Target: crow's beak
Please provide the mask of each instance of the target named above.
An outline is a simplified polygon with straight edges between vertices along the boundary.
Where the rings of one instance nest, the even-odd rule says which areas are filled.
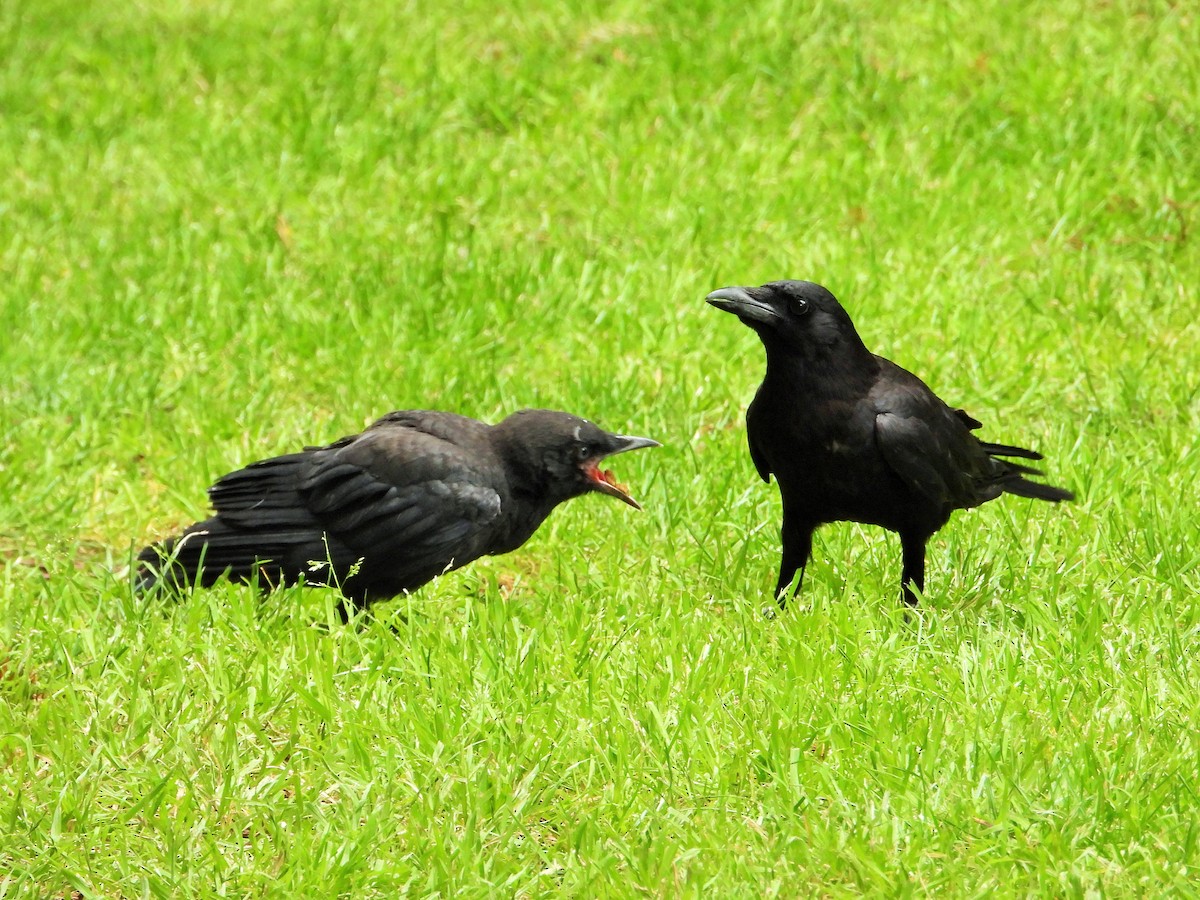
[[[586,474],[592,482],[594,490],[619,499],[638,510],[642,509],[639,503],[630,495],[625,487],[616,481],[611,471],[600,469],[597,458],[596,463],[586,469]],[[637,449],[662,446],[659,442],[648,438],[622,435],[611,435],[612,449],[607,450],[601,459],[614,455]]]
[[[708,303],[721,310],[735,314],[745,322],[754,322],[769,324],[778,320],[779,316],[770,305],[758,299],[745,287],[729,287],[710,292],[705,299]]]
[[[613,435],[612,439],[616,447],[605,454],[606,456],[610,456],[629,451],[646,448],[662,446],[660,443],[652,439],[642,437],[619,435]]]

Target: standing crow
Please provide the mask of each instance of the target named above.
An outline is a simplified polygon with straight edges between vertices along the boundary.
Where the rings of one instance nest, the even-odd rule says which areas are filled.
[[[260,461],[222,477],[209,491],[215,515],[186,529],[180,537],[143,549],[137,579],[138,590],[212,585],[223,573],[240,582],[257,578],[265,588],[300,582],[337,587],[355,608],[416,589],[437,576],[483,556],[510,552],[523,545],[558,504],[594,490],[641,508],[599,463],[610,455],[659,444],[651,439],[610,434],[585,420],[559,411],[522,410],[493,426],[453,413],[416,410],[391,412],[360,433],[323,446]]]
[[[730,287],[709,293],[706,302],[733,314],[757,333],[766,348],[767,373],[747,412],[748,440],[753,463],[764,482],[774,473],[783,501],[782,557],[775,597],[783,608],[786,591],[799,569],[798,593],[817,525],[837,521],[851,521],[882,526],[901,535],[903,562],[901,582],[904,601],[915,606],[917,591],[924,591],[925,544],[956,509],[972,508],[1006,493],[1055,502],[1074,499],[1072,492],[1029,480],[1023,476],[1042,474],[1036,469],[997,458],[1042,459],[1038,453],[1018,447],[982,442],[970,433],[982,425],[963,410],[948,407],[918,377],[866,349],[844,309],[827,289],[811,282],[779,281],[756,287]]]

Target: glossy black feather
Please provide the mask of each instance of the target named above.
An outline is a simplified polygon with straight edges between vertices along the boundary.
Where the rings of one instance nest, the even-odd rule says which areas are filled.
[[[349,600],[359,605],[415,589],[438,575],[484,555],[509,552],[525,542],[557,504],[590,491],[609,493],[636,506],[629,496],[598,475],[597,461],[615,453],[655,445],[654,441],[611,434],[576,416],[545,410],[522,410],[493,427],[458,414],[414,409],[387,414],[361,433],[324,445],[256,462],[223,477],[208,491],[215,515],[186,529],[179,537],[145,548],[139,556],[138,588],[208,586],[223,574],[240,581],[257,577],[264,588],[293,583],[336,585]]]
[[[1041,471],[1002,458],[1041,459],[1041,454],[1021,447],[981,441],[972,434],[982,424],[963,410],[949,407],[913,374],[866,349],[844,309],[825,288],[809,282],[783,281],[752,288],[727,288],[710,293],[708,301],[754,329],[766,348],[766,375],[747,413],[748,440],[754,465],[762,479],[777,478],[783,502],[782,557],[775,595],[782,606],[787,590],[810,558],[813,531],[824,522],[851,521],[882,526],[901,535],[903,554],[902,587],[905,600],[913,604],[924,586],[925,544],[956,509],[972,508],[1006,493],[1055,502],[1074,499],[1070,491],[1029,480]]]

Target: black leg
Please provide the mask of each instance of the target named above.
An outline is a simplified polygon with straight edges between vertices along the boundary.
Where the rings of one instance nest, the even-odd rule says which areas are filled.
[[[907,533],[901,535],[903,563],[901,582],[903,599],[908,606],[916,606],[918,602],[917,595],[913,588],[922,593],[924,592],[925,577],[925,545],[929,535]]]
[[[782,555],[779,576],[775,591],[775,598],[781,610],[786,607],[787,597],[787,590],[796,574],[799,570],[799,578],[792,593],[793,597],[798,594],[803,582],[804,571],[811,554],[814,527],[806,523],[797,523],[790,521],[785,511],[782,533]]]
[[[342,597],[336,603],[337,610],[341,624],[346,625],[358,613],[365,609],[369,603],[366,593],[355,585],[348,586],[344,585],[341,590]]]

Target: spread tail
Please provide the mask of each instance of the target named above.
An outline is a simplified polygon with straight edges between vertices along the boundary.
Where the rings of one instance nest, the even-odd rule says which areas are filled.
[[[1006,475],[1002,481],[1002,488],[1004,492],[1020,496],[1052,502],[1072,501],[1076,498],[1072,491],[1033,481],[1021,476],[1039,476],[1043,474],[1039,469],[1002,459],[997,461],[1006,467]],[[1043,455],[1037,452],[1016,446],[984,442],[980,442],[984,451],[993,457],[1005,457],[1035,460],[1043,459]]]
[[[225,573],[233,581],[251,581],[257,576],[265,586],[278,585],[283,579],[282,561],[288,550],[311,539],[311,533],[258,535],[230,527],[215,517],[192,525],[178,537],[148,546],[139,553],[134,589],[141,594],[160,590],[179,593],[193,587],[210,587]]]

